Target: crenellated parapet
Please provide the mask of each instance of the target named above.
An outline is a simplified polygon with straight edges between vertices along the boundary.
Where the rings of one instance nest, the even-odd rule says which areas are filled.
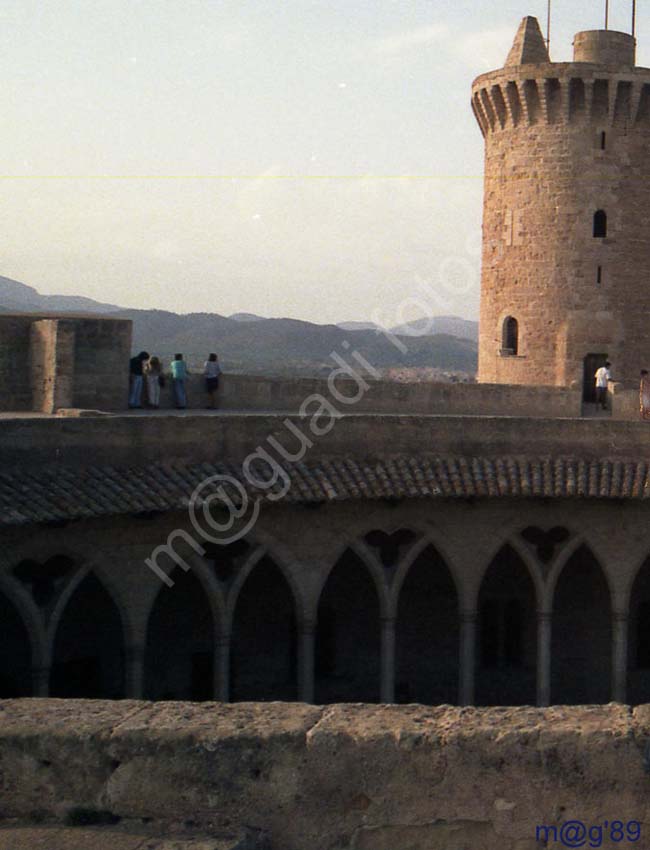
[[[483,136],[525,126],[566,124],[573,125],[594,124],[600,126],[621,126],[650,130],[650,69],[638,68],[623,72],[606,66],[575,62],[509,67],[477,77],[472,86],[472,107]]]

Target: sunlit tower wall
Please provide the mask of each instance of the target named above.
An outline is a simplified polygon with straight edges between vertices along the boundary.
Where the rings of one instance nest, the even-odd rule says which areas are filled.
[[[575,36],[573,63],[552,63],[536,18],[524,18],[504,68],[478,77],[472,85],[472,107],[485,141],[485,162],[481,301],[478,379],[482,382],[584,386],[586,393],[593,380],[593,372],[605,355],[613,362],[613,378],[632,382],[643,367],[650,368],[650,69],[635,67],[635,38],[625,33],[610,31],[581,32]]]

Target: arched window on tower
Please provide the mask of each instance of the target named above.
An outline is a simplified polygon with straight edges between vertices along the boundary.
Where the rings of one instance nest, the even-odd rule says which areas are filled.
[[[501,353],[504,355],[518,355],[518,321],[513,317],[509,316],[504,319],[502,330],[502,348]]]
[[[607,236],[607,216],[605,210],[599,210],[595,212],[593,222],[593,234],[594,238],[603,238]]]

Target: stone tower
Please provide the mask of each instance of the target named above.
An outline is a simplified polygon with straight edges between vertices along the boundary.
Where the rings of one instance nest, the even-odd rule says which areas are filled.
[[[575,36],[573,63],[552,63],[536,18],[524,18],[504,67],[474,80],[471,105],[485,139],[485,172],[479,360],[480,382],[582,386],[588,398],[593,382],[593,373],[606,356],[612,361],[614,379],[635,382],[641,367],[650,368],[650,69],[635,68],[635,39],[629,34],[611,31],[581,32]]]

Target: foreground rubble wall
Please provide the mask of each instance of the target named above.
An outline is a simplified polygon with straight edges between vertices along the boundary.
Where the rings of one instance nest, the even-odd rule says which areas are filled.
[[[615,820],[639,822],[642,836],[637,846],[648,846],[650,831],[650,768],[646,744],[650,736],[650,707],[609,706],[487,709],[442,707],[343,705],[325,707],[277,703],[256,704],[107,702],[39,699],[0,701],[0,810],[3,819],[63,821],[74,808],[108,813],[117,818],[188,822],[206,832],[248,827],[265,831],[274,850],[484,850],[531,850],[542,845],[535,840],[536,827],[578,819],[588,826]]]

